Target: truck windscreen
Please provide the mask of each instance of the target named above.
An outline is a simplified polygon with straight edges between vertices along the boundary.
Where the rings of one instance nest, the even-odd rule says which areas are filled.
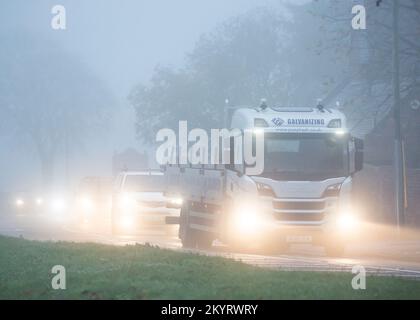
[[[318,180],[324,180],[330,178],[347,176],[349,171],[348,160],[348,135],[341,136],[334,134],[293,134],[267,133],[265,136],[265,148],[264,169],[263,176],[277,180],[293,180],[298,181],[307,180],[311,181]]]
[[[123,187],[124,191],[129,192],[162,192],[164,188],[163,187],[163,175],[127,175]]]

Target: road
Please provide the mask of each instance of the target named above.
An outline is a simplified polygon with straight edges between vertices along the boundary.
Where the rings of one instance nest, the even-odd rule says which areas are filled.
[[[327,257],[321,247],[315,247],[307,245],[292,246],[287,253],[276,255],[259,254],[255,252],[231,252],[229,248],[219,243],[215,243],[211,251],[193,251],[201,254],[225,257],[260,267],[288,270],[350,272],[354,266],[359,265],[363,266],[369,274],[414,278],[420,280],[420,240],[415,240],[401,242],[359,243],[348,247],[344,257],[337,258]],[[138,243],[143,244],[147,243],[164,248],[182,251],[192,251],[183,249],[176,235],[176,231],[172,229],[170,233],[162,231],[139,233],[123,236],[113,236],[107,224],[82,225],[69,222],[59,218],[41,214],[20,214],[13,213],[0,215],[0,234],[15,237],[21,237],[32,240],[54,241],[91,242],[112,245],[128,245]]]

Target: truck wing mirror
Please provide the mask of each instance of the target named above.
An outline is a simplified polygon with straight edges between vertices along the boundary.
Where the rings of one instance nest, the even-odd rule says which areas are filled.
[[[363,169],[364,155],[364,142],[363,140],[358,138],[354,138],[355,152],[355,171],[357,172],[362,170]]]
[[[235,162],[236,158],[235,157],[235,144],[234,137],[230,137],[230,151],[229,149],[230,155],[230,162],[224,166],[228,170],[235,171],[238,176],[240,177],[244,175],[244,173],[239,169],[238,168],[236,163]]]
[[[230,137],[229,144],[229,164],[228,162],[225,166],[226,169],[230,170],[234,170],[235,168],[235,161],[234,144],[234,138],[232,137]]]

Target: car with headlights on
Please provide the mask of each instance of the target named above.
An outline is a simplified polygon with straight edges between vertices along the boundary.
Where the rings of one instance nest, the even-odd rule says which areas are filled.
[[[108,177],[88,176],[81,180],[76,190],[75,196],[75,200],[73,204],[73,215],[76,219],[76,223],[85,225],[90,224],[103,223],[109,220],[111,204],[112,188],[112,178]]]
[[[45,209],[45,197],[41,193],[25,191],[17,191],[19,192],[9,193],[8,200],[9,206],[13,212],[19,215],[42,213]]]
[[[20,191],[8,193],[8,207],[10,211],[20,217],[33,216],[44,217],[48,219],[57,218],[61,219],[66,218],[66,214],[69,208],[69,199],[66,192],[59,193],[45,192],[39,191]]]
[[[162,172],[157,170],[146,170],[142,171],[133,171],[121,172],[115,180],[113,191],[112,199],[111,222],[113,234],[129,234],[137,232],[152,232],[158,234],[176,234],[176,230],[177,226],[168,224],[167,221],[179,219],[179,211],[181,199],[177,198],[168,198],[164,193],[164,176]],[[167,206],[168,203],[173,205]]]

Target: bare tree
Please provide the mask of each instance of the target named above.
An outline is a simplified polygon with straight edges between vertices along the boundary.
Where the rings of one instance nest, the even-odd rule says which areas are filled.
[[[0,68],[2,72],[0,76],[0,101],[3,134],[13,136],[15,142],[19,141],[24,144],[25,148],[33,148],[39,157],[44,185],[49,186],[53,178],[54,167],[57,155],[64,151],[65,147],[73,146],[75,148],[81,146],[90,133],[97,131],[106,125],[113,99],[106,87],[81,63],[73,57],[65,53],[53,43],[38,38],[27,33],[17,36],[24,41],[16,41],[16,36],[1,36],[2,50],[0,57]]]

